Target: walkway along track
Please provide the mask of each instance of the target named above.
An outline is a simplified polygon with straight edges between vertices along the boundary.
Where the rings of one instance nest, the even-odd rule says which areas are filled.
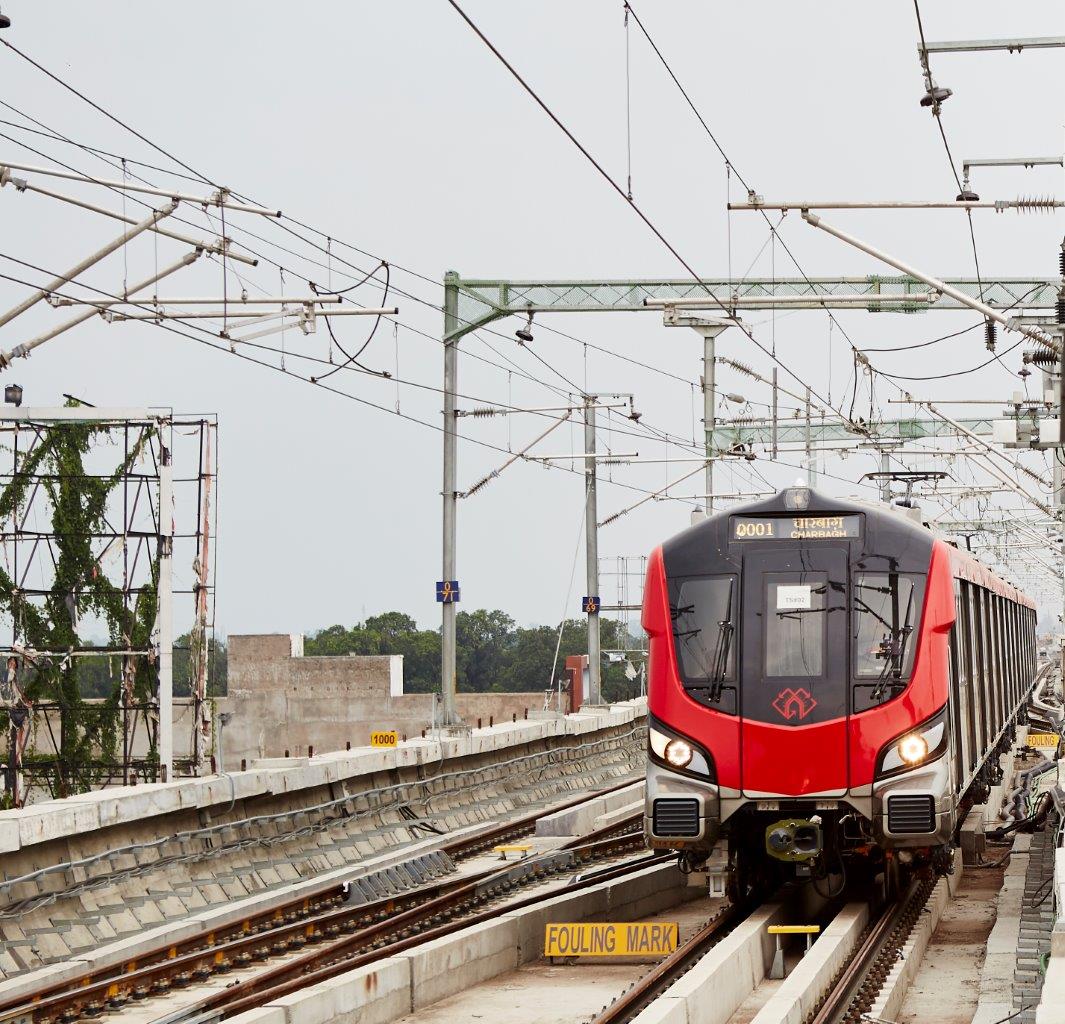
[[[287,992],[322,979],[318,976],[299,983],[299,975],[320,970],[327,962],[341,973],[370,960],[346,960],[374,947],[396,952],[396,942],[422,932],[410,945],[504,911],[490,911],[427,933],[429,926],[465,913],[519,885],[542,881],[551,874],[644,845],[638,814],[607,828],[567,843],[557,851],[457,879],[450,879],[368,903],[347,904],[342,885],[330,886],[225,926],[207,930],[179,942],[161,946],[128,960],[86,973],[36,992],[33,997],[0,1004],[0,1021],[18,1018],[31,1024],[67,1024],[121,1009],[126,1004],[193,984],[214,975],[290,953],[310,944],[318,946],[314,951],[237,984],[219,995],[251,994],[250,985],[266,977],[296,979]],[[441,851],[456,859],[468,857],[510,839],[531,833],[540,818],[630,785],[631,781],[546,808],[441,845]],[[609,878],[609,869],[577,885],[591,884]],[[643,857],[640,868],[663,858]],[[270,988],[264,995],[265,1000],[281,994]],[[505,910],[525,904],[506,903]]]

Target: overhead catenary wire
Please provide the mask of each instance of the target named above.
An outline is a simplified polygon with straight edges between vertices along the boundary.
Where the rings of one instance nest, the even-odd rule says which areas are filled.
[[[919,0],[914,0],[914,8],[920,41],[921,60],[925,71],[929,94],[932,98],[931,108],[948,161],[953,179],[958,190],[958,200],[962,200],[965,193],[965,189],[956,164],[947,136],[942,117],[940,101],[934,97],[934,88],[928,56],[928,52]],[[974,223],[971,209],[966,207],[967,224],[975,271],[979,288],[979,298],[983,303],[985,294],[982,278],[979,253],[975,233]],[[1008,373],[1017,377],[1016,372],[1008,368],[992,347],[994,356]]]
[[[735,172],[738,179],[750,195],[754,191],[737,169],[675,72],[666,57],[629,2],[625,0],[624,7],[630,13],[665,70],[725,162],[727,173]],[[779,239],[783,248],[799,272],[808,282],[813,290],[814,286],[783,238],[779,237],[778,231],[771,222],[766,211],[759,209],[770,231],[770,237]],[[969,226],[978,283],[983,298],[983,286],[975,238],[970,210],[969,215]],[[830,310],[826,308],[830,321],[835,323],[843,336],[854,351],[860,350]],[[943,139],[956,179],[957,174],[944,131]],[[866,361],[870,374],[883,372]],[[905,379],[892,374],[882,374],[894,384],[896,379]],[[870,401],[872,406],[872,377],[870,375]],[[922,45],[922,53],[924,48],[923,26],[921,27]],[[1012,375],[1017,375],[1002,363],[1003,367]],[[857,373],[855,373],[855,391],[857,386]],[[856,393],[852,398],[852,413]],[[994,357],[1001,363],[998,352]],[[917,8],[918,21],[920,22],[920,12]],[[958,179],[959,191],[962,183]],[[942,124],[940,119],[940,126],[942,132]]]
[[[424,276],[419,274],[415,271],[409,270],[409,268],[404,268],[404,271],[413,275],[434,285],[434,286],[438,286],[439,282],[433,279]],[[370,254],[349,243],[341,241],[340,244],[344,245],[345,247],[350,248],[357,252],[360,252],[361,254],[369,256]],[[309,241],[302,236],[297,232],[292,231],[286,227],[282,230],[284,230],[298,238],[304,241],[308,244],[314,245],[314,243]],[[300,226],[310,231],[320,234],[324,237],[328,237],[323,233],[318,231],[318,229],[312,228],[307,225],[303,225],[302,223],[298,221],[292,220],[292,223],[300,224]],[[420,297],[415,296],[416,300],[428,306],[432,306],[434,308],[439,309],[439,305],[434,302],[428,302]],[[536,380],[541,386],[550,387],[545,381],[539,380],[539,378],[531,377],[530,375],[526,375],[530,381]],[[280,244],[269,240],[261,239],[264,243],[269,245],[278,247],[280,249],[285,248],[279,245]],[[419,333],[435,341],[440,340],[428,335],[424,335],[424,332],[420,332],[415,329],[415,333]],[[607,354],[617,358],[617,354],[613,353],[608,350],[602,350],[607,352]],[[557,334],[562,334],[562,332],[556,331],[548,326],[547,329]],[[166,151],[161,148],[156,146],[155,148],[162,152],[166,153]],[[413,329],[405,324],[400,324],[406,329]],[[298,258],[303,259],[307,258],[302,255],[302,254],[298,254]],[[496,334],[498,337],[498,332],[490,331],[488,333]],[[492,362],[489,360],[487,360],[482,357],[478,357],[487,362]],[[119,120],[112,118],[112,119],[117,121],[117,123],[124,123]],[[641,425],[641,429],[645,429],[646,424]],[[261,236],[254,236],[254,232],[252,236],[261,238]],[[133,133],[140,137],[139,133]],[[167,153],[168,158],[171,155]],[[657,371],[658,368],[652,368]],[[792,371],[788,370],[789,374]],[[95,103],[91,105],[96,106]],[[486,341],[485,344],[489,344]],[[624,358],[623,356],[618,358]],[[269,365],[268,363],[263,365]],[[671,441],[670,443],[676,443]],[[233,194],[236,195],[235,191]],[[76,92],[76,90],[71,90]],[[783,240],[781,240],[783,245]],[[562,336],[567,336],[563,334]],[[546,366],[546,361],[544,361]],[[431,426],[431,424],[426,424]],[[580,343],[584,344],[583,342]]]
[[[21,56],[38,69],[56,81],[60,81],[63,86],[86,102],[95,109],[99,110],[116,123],[124,127],[138,138],[145,139],[142,133],[137,132],[129,126],[121,119],[102,109],[100,105],[91,100],[80,91],[70,86],[44,67],[38,62],[30,58],[20,51],[16,51]],[[631,11],[635,20],[648,40],[655,49],[663,63],[684,95],[686,100],[699,118],[707,132],[713,140],[726,162],[730,163],[723,149],[713,135],[705,121],[694,105],[667,63],[661,52],[650,38],[645,27],[639,21],[638,17],[629,4],[625,4],[626,8]],[[120,158],[115,154],[111,154],[106,151],[87,146],[82,143],[76,142],[59,133],[52,136],[69,144],[77,146],[87,152],[91,152],[95,155],[102,154],[108,155],[117,159],[126,159]],[[333,237],[294,218],[286,216],[285,219],[317,234],[331,243]],[[289,250],[275,242],[265,239],[253,232],[245,230],[245,233],[252,237],[278,248],[299,258],[305,258]],[[409,274],[426,282],[437,286],[439,282],[407,267],[403,267],[397,264],[394,264],[400,269]],[[371,256],[369,252],[341,239],[337,239],[338,243],[351,250],[365,256]],[[42,127],[47,128],[47,126],[14,107],[10,104],[6,102],[2,104],[9,109],[15,110],[19,115],[27,118]],[[399,294],[403,294],[407,297],[438,309],[440,308],[438,303],[432,302],[428,302],[415,295],[400,291]],[[806,277],[805,273],[800,266],[784,240],[780,239],[782,246],[788,254],[798,270]],[[297,232],[282,225],[283,230],[308,243],[314,245]],[[146,139],[153,149],[166,155],[171,156],[164,148]],[[600,349],[612,357],[624,359],[631,362],[639,362],[629,359],[619,354]],[[552,328],[548,325],[545,325],[547,330],[564,337],[573,337],[571,336]],[[157,168],[156,165],[146,164],[141,161],[130,161],[141,166],[163,170],[162,168]],[[837,325],[843,335],[853,347],[853,343],[843,328],[837,321]],[[230,194],[243,199],[248,199],[248,197],[242,195],[234,190],[229,190]],[[191,180],[204,181],[208,179],[194,171],[197,177],[188,179]],[[741,175],[737,171],[737,177],[745,187],[749,187]],[[787,366],[782,367],[791,375],[795,378],[795,375]],[[324,252],[330,251],[319,246],[314,246]],[[187,169],[192,170],[188,166],[178,161],[179,164]],[[771,354],[771,358],[775,358],[775,345],[774,350]],[[656,368],[652,368],[657,372],[661,372]],[[491,330],[490,333],[498,333]],[[597,346],[591,346],[594,348],[600,348]],[[773,229],[771,223],[769,228]],[[30,151],[37,152],[35,149]],[[365,273],[364,270],[359,272]],[[69,166],[65,164],[61,166]],[[828,313],[831,317],[831,312]],[[800,378],[796,377],[797,381]]]
[[[245,233],[254,238],[266,244],[274,246],[289,254],[297,257],[298,258],[306,260],[307,258],[301,254],[296,253],[286,247],[282,246],[278,243],[266,239],[254,232],[245,230]],[[312,228],[307,228],[323,236],[326,240],[327,245],[325,249],[321,249],[321,246],[316,246],[314,247],[326,253],[330,263],[326,265],[327,268],[327,272],[331,272],[331,263],[332,249],[331,244],[333,239],[331,235],[325,235],[324,233]],[[552,366],[548,363],[538,354],[534,354],[536,359],[552,370],[554,372],[563,380],[572,387],[574,383],[560,373]],[[399,291],[399,294],[403,294],[414,299],[414,300],[437,309],[440,308],[438,304],[434,302],[427,302],[419,297],[408,292]],[[648,364],[643,364],[638,361],[629,359],[628,357],[621,356],[608,350],[603,350],[598,346],[591,346],[594,348],[604,351],[610,356],[624,359],[625,361],[637,363],[637,364],[646,366]],[[431,279],[419,274],[415,271],[413,271],[408,268],[404,268],[405,272],[410,273],[414,276],[434,284],[438,283]],[[264,259],[268,262],[273,262],[280,268],[280,264],[261,253],[254,250],[249,250],[254,252],[260,258]],[[573,337],[562,332],[558,331],[548,326],[548,330],[563,337],[573,338]],[[353,249],[358,252],[365,254],[365,251],[351,245],[341,240],[341,244]],[[306,241],[298,232],[293,232],[289,229],[285,228],[289,233],[295,235],[295,237],[300,238]],[[367,277],[374,272],[359,271],[363,274],[363,277]],[[501,337],[498,332],[489,329],[489,333],[495,334]],[[785,368],[792,376],[798,378],[786,366]],[[32,151],[48,158],[46,154],[40,154],[39,151],[31,150]],[[348,263],[349,266],[353,266],[353,268],[358,270],[359,268],[354,268],[353,264]],[[585,350],[586,352],[588,343],[582,342],[586,346]],[[21,112],[19,113],[23,116],[28,116]],[[579,342],[580,342],[580,339],[571,339]],[[235,192],[232,192],[233,195],[239,195]],[[320,263],[316,265],[322,266]],[[76,143],[71,144],[80,145]],[[653,369],[658,370],[658,368]]]
[[[231,355],[324,389],[338,396],[441,433],[444,428],[438,424],[430,422],[332,386],[240,351],[232,351],[216,334],[191,324],[187,325],[188,331],[173,327],[166,316],[144,322],[183,338],[201,343],[216,351]],[[463,436],[467,443],[502,454],[510,454],[506,448],[475,438]],[[615,480],[605,482],[622,489],[642,494],[653,493],[646,488]],[[582,477],[584,471],[548,462],[546,468]],[[0,279],[26,287],[36,287],[33,283],[12,275],[0,273]],[[48,271],[1,252],[0,257],[42,273]],[[280,354],[280,349],[252,342],[244,342],[243,346]],[[119,298],[113,294],[80,282],[78,286],[89,288],[108,298]],[[317,362],[325,362],[314,357],[288,352],[290,358],[310,359]],[[440,392],[440,388],[411,381],[409,385]],[[379,376],[372,371],[362,370],[372,376]],[[488,402],[482,398],[473,398],[474,401]],[[154,311],[154,307],[144,306],[145,310]],[[130,299],[130,305],[137,305],[136,300]],[[694,502],[685,502],[694,506]]]
[[[446,0],[451,6],[526,92],[580,152],[596,171],[631,209],[693,279],[721,309],[727,316],[730,312],[727,305],[710,290],[688,261],[643,210],[635,200],[628,197],[625,190],[566,125],[468,15],[456,0]],[[767,351],[743,323],[736,322],[736,326],[745,334],[752,343],[768,355]],[[806,384],[800,377],[778,358],[770,356],[791,376],[799,383]],[[824,397],[812,390],[819,401],[824,402]]]

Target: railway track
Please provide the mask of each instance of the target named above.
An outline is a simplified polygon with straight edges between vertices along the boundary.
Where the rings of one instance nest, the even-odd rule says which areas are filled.
[[[210,929],[177,943],[161,946],[126,961],[85,973],[34,993],[34,997],[0,1004],[0,1022],[18,1020],[24,1024],[68,1024],[122,1011],[125,1006],[195,986],[215,976],[244,971],[283,957],[285,962],[242,979],[211,998],[195,1002],[193,1009],[217,1020],[418,943],[545,898],[543,894],[486,911],[478,909],[520,887],[543,882],[562,871],[615,857],[643,845],[639,814],[547,853],[459,878],[450,878],[365,904],[347,904],[342,885],[326,887],[221,928]],[[531,833],[540,818],[597,796],[632,784],[628,783],[559,804],[443,844],[441,850],[457,861],[499,844]],[[663,859],[650,855],[633,864],[608,868],[570,887],[568,892]]]
[[[814,1010],[806,1018],[803,1024],[864,1024],[863,1015],[869,1010],[908,937],[935,884],[936,876],[914,881],[903,897],[884,906],[868,926]],[[592,1020],[591,1024],[628,1024],[694,966],[705,954],[753,911],[764,898],[742,907],[727,905],[673,953],[645,975]]]
[[[868,927],[854,952],[840,971],[820,1005],[807,1024],[862,1024],[864,1015],[871,1007],[891,968],[897,960],[905,943],[937,880],[933,874],[928,879],[916,879],[901,899],[888,905]]]
[[[674,952],[663,960],[594,1019],[593,1024],[622,1024],[631,1020],[682,976],[737,924],[743,919],[749,909],[730,905],[726,906]]]
[[[452,894],[423,905],[405,915],[284,964],[199,1001],[182,1011],[157,1020],[154,1024],[209,1024],[267,1004],[277,999],[349,971],[387,958],[421,944],[536,904],[564,892],[571,893],[638,871],[669,858],[652,854],[604,869],[560,889],[554,888],[516,900],[508,900],[486,910],[476,911],[477,906],[506,895],[508,886],[504,879],[497,888],[471,887],[469,892]],[[608,851],[604,844],[611,843],[614,851],[619,849],[621,839],[633,839],[633,845],[644,843],[641,833],[600,841],[576,849],[587,851],[589,846],[599,847],[599,857]]]

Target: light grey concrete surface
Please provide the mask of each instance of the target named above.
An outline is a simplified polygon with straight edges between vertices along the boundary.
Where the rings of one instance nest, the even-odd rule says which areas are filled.
[[[984,855],[986,846],[985,839],[986,805],[980,804],[972,807],[963,822],[960,831],[960,847],[966,864],[975,865],[979,863]]]
[[[642,793],[639,799],[608,812],[598,815],[592,823],[592,832],[617,825],[626,819],[638,814],[642,816],[645,804]]]
[[[609,706],[605,711],[501,724],[443,738],[413,738],[391,749],[358,748],[317,753],[313,758],[269,758],[245,771],[158,784],[109,788],[14,810],[0,811],[0,840],[6,853],[58,839],[81,837],[96,830],[122,824],[134,824],[181,810],[204,810],[255,797],[294,793],[406,767],[430,766],[555,737],[580,736],[642,718],[646,707],[645,700]]]
[[[402,958],[391,958],[350,971],[288,996],[280,997],[263,1007],[243,1013],[230,1019],[241,1024],[355,1024],[386,1024],[411,1010],[411,979],[410,962]]]
[[[979,999],[971,1024],[995,1024],[1013,1013],[1012,994],[1026,872],[1028,864],[1027,836],[1018,836],[1010,860],[1004,871],[1003,884],[998,896],[996,921],[987,941],[986,955],[979,982]]]
[[[516,922],[512,918],[504,917],[432,941],[400,955],[409,960],[413,998],[412,1009],[416,1011],[499,974],[517,967],[518,933]]]
[[[552,921],[575,921],[593,919],[626,920],[640,918],[653,905],[660,909],[697,896],[673,864],[659,864],[614,881],[605,881],[580,892],[561,893],[533,907],[518,910],[422,944],[377,964],[340,975],[335,979],[272,1002],[269,1006],[232,1019],[241,1024],[383,1024],[411,1014],[420,1015],[430,1006],[541,958],[545,924]]]
[[[953,875],[945,876],[938,881],[926,905],[926,912],[920,914],[911,934],[903,946],[899,960],[893,965],[869,1011],[870,1016],[881,1019],[897,1020],[907,994],[921,966],[922,961],[946,908],[962,883],[962,853],[958,849],[954,854],[955,871]]]
[[[634,1018],[633,1024],[657,1024],[679,1022],[686,1024],[725,1024],[754,989],[765,977],[772,959],[775,941],[768,933],[768,925],[782,923],[783,909],[779,904],[767,904],[758,909],[729,933],[656,1001]]]
[[[809,951],[770,997],[754,1018],[753,1024],[800,1024],[831,984],[837,973],[855,947],[868,920],[868,906],[863,903],[851,903],[845,905],[832,921],[817,938]]]
[[[594,829],[596,819],[608,813],[641,801],[645,783],[641,780],[625,788],[593,798],[587,802],[542,818],[537,822],[536,836],[574,836],[586,834]]]
[[[1051,938],[1051,957],[1048,963],[1040,1003],[1036,1017],[1037,1024],[1065,1024],[1065,849],[1059,848],[1055,852],[1054,886],[1056,897],[1057,916]],[[1059,766],[1059,777],[1065,775],[1065,764]]]

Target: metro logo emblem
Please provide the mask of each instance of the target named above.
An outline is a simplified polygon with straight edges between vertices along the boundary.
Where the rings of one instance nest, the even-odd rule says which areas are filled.
[[[785,688],[777,695],[772,704],[775,710],[784,718],[789,721],[797,718],[801,721],[816,707],[817,702],[806,688]]]

